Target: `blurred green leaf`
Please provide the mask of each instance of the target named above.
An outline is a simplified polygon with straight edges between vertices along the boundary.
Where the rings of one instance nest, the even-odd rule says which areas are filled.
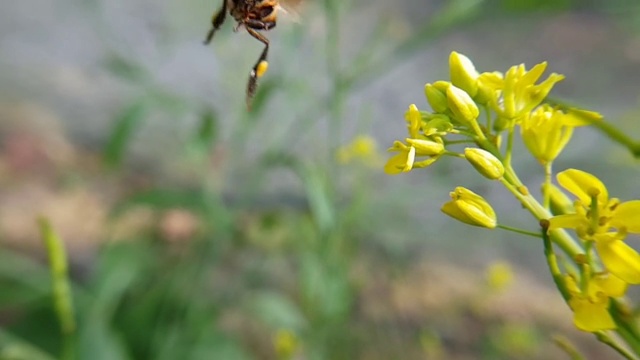
[[[163,210],[175,208],[184,208],[199,213],[207,212],[209,209],[209,202],[207,201],[206,194],[201,190],[161,188],[155,188],[135,194],[119,204],[112,210],[112,215],[117,217],[121,215],[129,209],[139,206],[147,206],[157,210]]]
[[[27,342],[0,329],[0,360],[54,360],[55,358]]]
[[[335,210],[332,203],[326,181],[325,172],[318,168],[307,166],[301,169],[299,174],[303,182],[312,213],[317,224],[322,233],[327,233],[334,228],[336,223],[335,214]]]
[[[219,121],[217,115],[213,109],[208,108],[201,113],[199,127],[191,140],[189,145],[196,153],[208,154],[217,141],[219,129]]]
[[[127,107],[116,117],[114,126],[103,153],[103,156],[106,164],[111,167],[118,167],[122,162],[128,145],[135,130],[146,114],[147,110],[147,103],[142,99],[140,99]]]
[[[252,296],[250,307],[253,313],[265,323],[273,329],[288,329],[296,331],[302,331],[306,326],[306,320],[295,303],[294,303],[282,294],[270,291],[265,291]]]
[[[111,52],[107,58],[106,63],[106,67],[109,71],[118,76],[131,81],[140,81],[144,80],[148,77],[145,69],[139,65],[127,59],[116,53]]]
[[[278,88],[278,84],[283,80],[278,77],[268,77],[259,83],[257,91],[255,96],[251,103],[250,113],[253,120],[261,118],[256,114],[261,114],[263,110],[266,105],[269,98],[273,96]]]

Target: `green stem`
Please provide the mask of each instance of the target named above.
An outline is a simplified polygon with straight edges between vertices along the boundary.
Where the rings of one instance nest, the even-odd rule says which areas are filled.
[[[505,167],[505,176],[500,180],[503,184],[520,202],[536,219],[543,220],[551,218],[552,214],[546,209],[532,196],[525,191],[526,187],[521,182],[511,167]],[[583,253],[582,249],[566,231],[558,229],[551,232],[551,238],[563,251],[573,259],[578,255]]]
[[[552,168],[552,162],[547,162],[544,166],[545,175],[544,182],[542,189],[543,197],[543,207],[548,210],[550,209],[550,204],[551,194],[550,190],[551,186]]]
[[[491,110],[489,105],[487,104],[486,103],[483,107],[485,112],[486,119],[486,123],[487,133],[490,134],[491,134],[492,130],[492,123]]]
[[[553,249],[553,246],[550,238],[547,233],[548,222],[546,222],[546,227],[544,225],[541,233],[543,238],[544,252],[548,267],[551,274],[554,282],[557,288],[563,297],[565,301],[569,300],[571,296],[569,291],[566,286],[562,273],[558,264],[557,257]]]
[[[539,233],[526,230],[499,224],[497,226],[498,228],[520,234],[529,236],[534,237],[539,239],[541,237]]]
[[[585,360],[585,358],[568,339],[562,336],[557,335],[552,339],[557,346],[568,354],[571,360]]]
[[[601,332],[594,333],[597,339],[607,345],[613,349],[625,358],[629,360],[636,360],[640,359],[636,355],[632,353],[616,340],[614,339],[606,332],[601,331]]]
[[[511,167],[512,151],[513,147],[514,135],[514,127],[510,127],[508,131],[507,143],[506,152],[505,150],[504,163],[505,167]]]

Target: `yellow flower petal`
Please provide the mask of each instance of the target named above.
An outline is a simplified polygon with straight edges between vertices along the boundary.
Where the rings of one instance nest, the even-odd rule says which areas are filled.
[[[606,188],[602,182],[597,178],[595,176],[583,171],[575,169],[569,169],[557,174],[557,179],[559,184],[578,198],[585,206],[589,206],[591,203],[591,195],[597,195],[599,206],[604,206],[608,201],[608,193]]]
[[[618,240],[612,241],[595,241],[596,248],[601,259],[608,271],[617,277],[630,284],[640,284],[640,255],[632,248],[622,241]]]
[[[596,286],[593,288],[597,288],[604,292],[607,295],[611,297],[619,297],[623,296],[626,292],[628,286],[626,282],[612,274],[608,273],[603,274],[598,274],[593,277],[592,281]]]
[[[582,331],[593,332],[604,330],[616,329],[616,325],[608,311],[608,298],[604,301],[591,302],[586,298],[578,296],[576,297],[572,297],[569,301],[569,305],[574,312],[574,325]]]
[[[574,229],[576,228],[585,222],[585,217],[578,214],[567,214],[563,215],[559,215],[549,219],[549,231],[562,228],[567,228]]]
[[[611,225],[619,229],[624,226],[628,232],[633,233],[640,233],[640,200],[633,200],[621,204],[616,208],[615,213],[613,217],[610,221]]]

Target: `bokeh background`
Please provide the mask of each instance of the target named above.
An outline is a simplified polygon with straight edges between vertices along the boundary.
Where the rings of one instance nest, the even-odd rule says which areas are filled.
[[[639,139],[640,102],[640,4],[635,0],[395,0],[306,0],[267,34],[271,40],[270,69],[263,78],[252,112],[245,111],[244,94],[247,73],[263,47],[243,31],[234,34],[230,18],[208,47],[201,44],[220,1],[132,0],[26,0],[3,2],[0,17],[0,359],[116,359],[560,359],[569,357],[556,343],[573,343],[592,359],[616,358],[612,351],[571,327],[571,314],[553,287],[542,256],[542,243],[512,234],[467,227],[439,213],[453,187],[463,185],[485,195],[496,208],[500,223],[535,230],[535,222],[497,185],[489,184],[462,162],[441,161],[427,170],[392,177],[383,174],[384,150],[405,133],[403,114],[411,102],[426,110],[423,84],[448,78],[448,54],[455,50],[470,57],[480,71],[505,71],[510,65],[549,62],[549,70],[567,75],[552,96],[602,113],[607,120]],[[554,168],[576,167],[596,174],[622,199],[639,199],[640,167],[628,152],[592,129],[579,129]],[[77,329],[67,349],[55,314],[46,255],[36,223],[38,215],[48,218],[68,249]],[[537,189],[543,175],[529,155],[519,150],[515,166],[531,189]]]

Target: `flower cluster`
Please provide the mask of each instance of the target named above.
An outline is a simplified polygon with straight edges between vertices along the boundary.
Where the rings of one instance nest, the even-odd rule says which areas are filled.
[[[609,196],[606,187],[594,176],[578,169],[570,169],[557,174],[558,187],[552,183],[552,164],[568,143],[575,128],[602,120],[598,113],[545,102],[551,90],[565,76],[554,73],[542,78],[548,63],[540,63],[528,70],[524,65],[513,66],[505,72],[478,72],[471,61],[463,55],[453,52],[449,57],[450,81],[438,81],[425,85],[425,95],[431,111],[422,110],[412,103],[405,115],[408,137],[394,142],[389,151],[395,154],[386,162],[385,173],[398,174],[429,166],[445,156],[464,159],[483,177],[500,183],[540,222],[545,224],[545,232],[529,232],[499,224],[495,212],[487,200],[470,190],[460,186],[450,193],[451,199],[440,208],[447,215],[466,224],[490,229],[501,228],[541,238],[552,254],[558,247],[572,260],[560,269],[553,255],[546,260],[559,288],[574,313],[574,324],[581,330],[599,333],[602,340],[602,330],[619,329],[621,318],[613,316],[612,301],[625,295],[628,285],[640,284],[640,255],[624,241],[630,233],[640,234],[640,200],[624,202]],[[541,167],[545,176],[539,201],[521,182],[511,161],[514,138],[518,132],[528,151]],[[574,238],[561,229],[575,229]],[[576,196],[575,203],[570,200],[566,193]],[[609,338],[605,343],[614,344]]]

